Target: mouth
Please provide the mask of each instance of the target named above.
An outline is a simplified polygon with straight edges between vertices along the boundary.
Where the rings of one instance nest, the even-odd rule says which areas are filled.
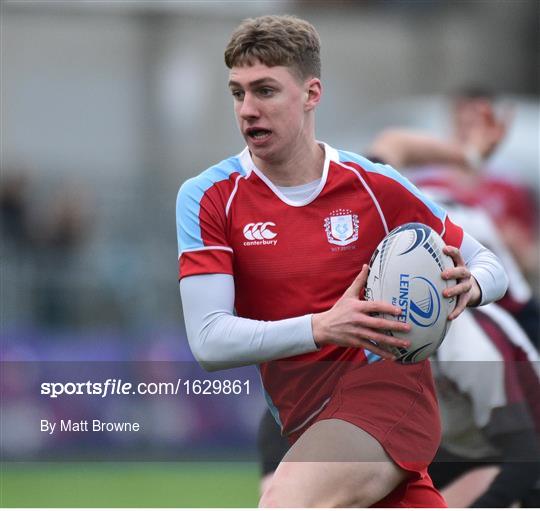
[[[248,128],[245,132],[246,137],[250,140],[256,143],[261,143],[267,141],[270,137],[273,131],[263,128],[254,127],[252,128]]]

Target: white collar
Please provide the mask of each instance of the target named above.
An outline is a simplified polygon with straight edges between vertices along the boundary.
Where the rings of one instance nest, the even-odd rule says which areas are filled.
[[[240,161],[247,175],[253,172],[265,183],[280,200],[288,205],[295,207],[305,206],[315,200],[325,186],[327,178],[330,161],[339,161],[338,151],[327,144],[323,142],[317,141],[318,144],[322,146],[325,152],[325,158],[323,168],[323,172],[318,187],[306,198],[299,201],[292,200],[286,197],[278,188],[261,170],[257,168],[252,159],[248,147],[241,152],[239,156]]]

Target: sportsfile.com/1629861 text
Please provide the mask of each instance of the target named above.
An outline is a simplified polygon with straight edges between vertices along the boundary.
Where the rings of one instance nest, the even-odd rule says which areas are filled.
[[[66,382],[41,382],[40,394],[52,398],[57,398],[61,396],[86,395],[95,395],[104,398],[110,396],[124,396],[135,395],[142,396],[146,395],[151,396],[180,395],[250,395],[250,380],[210,379],[184,379],[180,378],[172,382],[142,382],[134,383],[112,378],[104,381]]]

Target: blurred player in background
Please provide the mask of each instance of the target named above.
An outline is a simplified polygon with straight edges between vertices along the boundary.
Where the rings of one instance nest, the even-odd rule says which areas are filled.
[[[372,152],[394,166],[414,167],[419,169],[409,176],[423,190],[427,192],[438,201],[482,208],[492,219],[505,246],[511,251],[514,261],[506,269],[511,272],[510,287],[500,304],[515,317],[535,345],[539,347],[540,317],[540,308],[528,282],[538,282],[539,243],[538,236],[538,205],[531,190],[519,183],[511,175],[506,178],[494,177],[489,173],[487,161],[505,139],[511,124],[512,116],[509,109],[497,112],[497,106],[493,95],[479,88],[466,88],[455,97],[453,102],[454,138],[449,141],[437,140],[432,136],[403,129],[389,129],[376,138],[371,148]],[[492,225],[470,232],[489,248],[491,243],[482,233],[491,238]],[[479,218],[480,213],[474,213],[473,217]],[[480,220],[486,225],[490,221]]]
[[[450,142],[437,140],[430,136],[401,129],[388,130],[376,139],[371,150],[394,163],[410,167],[436,164],[444,166],[427,171],[419,169],[413,178],[423,191],[445,206],[450,215],[468,232],[499,256],[509,276],[508,292],[499,304],[513,316],[494,305],[464,315],[457,321],[437,354],[436,375],[437,392],[443,413],[443,442],[429,473],[452,507],[507,507],[516,503],[524,507],[537,507],[540,490],[540,370],[538,353],[530,343],[539,344],[539,305],[514,255],[518,256],[523,269],[529,269],[536,252],[537,209],[529,191],[513,183],[484,175],[486,159],[495,151],[506,135],[509,119],[495,115],[493,97],[481,91],[472,89],[456,98],[454,108],[455,140]],[[512,255],[507,247],[507,242],[514,249]],[[516,318],[524,330],[515,324]]]
[[[399,322],[372,317],[373,312],[400,315],[400,308],[384,303],[359,300],[367,275],[367,263],[380,240],[394,227],[413,221],[425,223],[441,234],[457,267],[442,273],[444,279],[456,278],[457,284],[444,292],[458,302],[449,319],[455,319],[466,307],[487,303],[501,297],[506,288],[506,276],[497,258],[450,221],[444,210],[428,199],[391,167],[375,164],[360,156],[331,148],[315,139],[315,110],[321,98],[319,37],[308,22],[287,16],[268,16],[244,21],[233,34],[225,53],[237,122],[248,147],[239,154],[216,165],[182,185],[176,206],[180,257],[180,286],[187,332],[192,350],[203,367],[212,370],[258,363],[270,410],[292,445],[262,497],[260,506],[288,507],[337,506],[441,507],[445,505],[426,472],[439,443],[440,426],[429,362],[408,366],[396,364],[385,346],[409,346],[398,335],[409,327]]]
[[[490,171],[487,161],[505,139],[512,123],[513,111],[508,105],[499,105],[493,93],[478,87],[467,87],[458,92],[452,100],[452,140],[438,142],[433,137],[408,130],[392,129],[382,134],[374,141],[372,150],[391,165],[420,167],[430,165],[429,169],[424,168],[413,178],[419,186],[439,187],[450,193],[463,204],[478,205],[484,208],[494,221],[505,243],[510,248],[525,275],[538,278],[538,205],[531,190],[520,182],[518,178],[510,169],[504,177],[494,176]]]
[[[539,506],[540,460],[540,360],[537,352],[512,316],[494,303],[473,311],[465,311],[454,324],[433,360],[435,381],[442,418],[443,430],[441,446],[429,471],[437,488],[441,489],[450,507],[509,507],[517,503],[522,507],[535,507]]]
[[[430,135],[397,128],[387,130],[377,137],[370,148],[371,152],[390,164],[417,169],[408,176],[424,191],[439,203],[460,205],[460,209],[456,211],[465,230],[498,255],[501,259],[509,276],[509,289],[499,304],[514,316],[536,347],[540,347],[540,306],[529,284],[530,279],[536,280],[538,269],[538,208],[531,191],[514,181],[493,177],[487,173],[486,162],[504,140],[509,129],[510,115],[496,114],[492,96],[477,89],[468,89],[454,100],[454,139],[450,141],[439,140]]]
[[[453,101],[453,118],[454,136],[466,148],[471,168],[475,171],[472,175],[476,178],[471,194],[475,196],[470,198],[471,202],[482,206],[491,216],[498,228],[504,241],[514,254],[523,271],[528,275],[538,273],[538,206],[531,191],[519,181],[510,168],[503,178],[490,174],[486,161],[491,153],[483,154],[475,150],[475,140],[479,131],[488,127],[500,133],[500,143],[502,143],[511,125],[513,114],[512,109],[499,107],[496,96],[488,89],[477,87],[467,87],[458,92]],[[469,181],[466,185],[471,186]]]

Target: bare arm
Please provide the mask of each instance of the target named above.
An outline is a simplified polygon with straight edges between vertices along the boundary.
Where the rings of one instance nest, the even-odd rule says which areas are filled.
[[[467,159],[464,149],[456,143],[447,142],[427,134],[406,129],[393,128],[384,131],[378,135],[367,152],[396,168],[434,164],[467,166]]]
[[[428,165],[432,164],[457,166],[464,170],[473,171],[485,161],[497,148],[505,137],[513,117],[513,112],[511,108],[506,109],[503,115],[498,117],[491,106],[479,105],[475,113],[475,122],[471,124],[466,140],[461,143],[454,141],[445,141],[428,134],[404,128],[389,128],[376,137],[367,153],[397,168]]]

